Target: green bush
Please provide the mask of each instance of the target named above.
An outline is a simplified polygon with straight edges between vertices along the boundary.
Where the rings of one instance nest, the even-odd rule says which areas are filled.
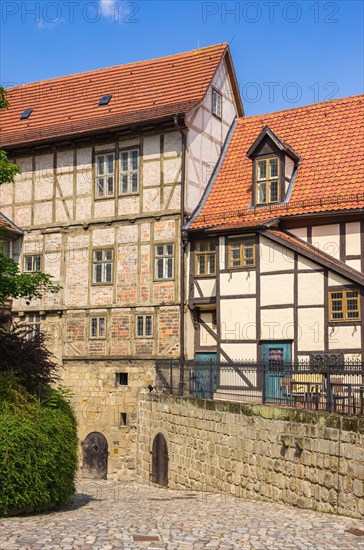
[[[0,515],[43,510],[56,505],[67,503],[75,490],[75,477],[77,466],[77,438],[75,417],[69,405],[61,393],[48,387],[42,403],[27,392],[13,390],[9,392],[3,379],[3,394],[0,403]]]

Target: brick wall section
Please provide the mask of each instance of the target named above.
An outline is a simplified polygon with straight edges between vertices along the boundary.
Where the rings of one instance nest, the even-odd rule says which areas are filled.
[[[151,451],[153,439],[158,432],[162,432],[167,440],[169,452],[169,487],[174,488],[227,493],[250,499],[273,501],[299,507],[360,518],[364,516],[364,419],[342,417],[333,414],[301,411],[260,406],[144,394],[139,404],[139,425],[144,427],[137,436],[138,479],[146,483],[150,480],[151,466]]]

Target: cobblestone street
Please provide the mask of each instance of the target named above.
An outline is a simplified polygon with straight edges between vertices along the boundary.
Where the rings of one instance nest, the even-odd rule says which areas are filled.
[[[364,549],[364,538],[344,531],[352,528],[363,529],[363,524],[357,520],[291,508],[271,503],[248,501],[224,495],[186,492],[154,488],[131,483],[125,484],[107,481],[78,483],[78,493],[74,498],[72,505],[58,511],[37,515],[0,520],[0,550],[31,549],[101,549],[105,550],[162,548],[173,549],[200,549],[205,548],[228,549],[291,549],[339,550]]]

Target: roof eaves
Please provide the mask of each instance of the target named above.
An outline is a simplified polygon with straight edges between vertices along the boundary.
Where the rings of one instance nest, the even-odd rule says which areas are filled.
[[[23,235],[24,233],[21,229],[8,218],[1,212],[0,213],[0,222],[4,223],[0,223],[0,227],[2,230],[6,230],[12,232],[10,233],[15,233],[19,235]]]

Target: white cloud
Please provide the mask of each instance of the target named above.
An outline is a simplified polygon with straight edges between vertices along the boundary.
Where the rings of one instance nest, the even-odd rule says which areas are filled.
[[[104,17],[109,17],[115,20],[117,14],[120,6],[118,5],[120,1],[116,0],[99,0],[99,2],[100,8]]]

